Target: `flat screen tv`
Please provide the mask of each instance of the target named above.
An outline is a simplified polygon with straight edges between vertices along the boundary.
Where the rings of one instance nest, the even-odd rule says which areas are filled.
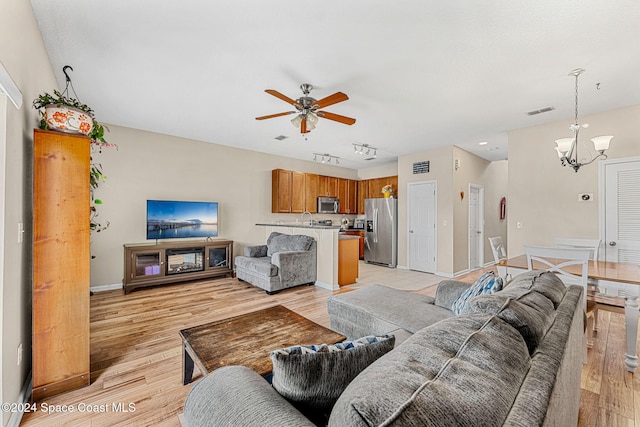
[[[218,237],[218,202],[201,202],[154,200],[147,200],[147,239],[158,239],[208,237]]]

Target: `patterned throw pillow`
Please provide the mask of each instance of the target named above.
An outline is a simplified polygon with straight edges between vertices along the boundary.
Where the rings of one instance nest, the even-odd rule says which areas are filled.
[[[378,337],[370,336],[364,337],[354,341],[346,341],[331,345],[324,344],[318,345],[299,345],[270,352],[273,368],[272,384],[276,391],[291,402],[310,409],[325,411],[330,411],[337,400],[349,383],[363,370],[381,356],[393,349],[395,342],[395,338],[392,334]]]
[[[503,281],[501,277],[496,277],[494,271],[489,271],[483,275],[454,301],[452,308],[453,313],[459,315],[467,302],[467,301],[476,296],[480,295],[493,293],[501,290],[503,286]]]

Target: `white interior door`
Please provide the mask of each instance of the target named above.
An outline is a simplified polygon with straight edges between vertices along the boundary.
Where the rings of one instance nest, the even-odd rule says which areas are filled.
[[[635,158],[627,160],[623,159],[605,163],[604,168],[604,226],[605,234],[603,239],[605,256],[605,261],[632,263],[636,264],[640,263],[640,159]]]
[[[408,269],[432,273],[436,273],[436,183],[432,181],[427,182],[409,183],[407,191],[408,217]]]
[[[469,235],[468,233],[469,240],[468,244],[469,250],[469,268],[470,270],[482,267],[484,262],[483,257],[483,225],[484,221],[483,216],[483,187],[471,184],[469,190]]]

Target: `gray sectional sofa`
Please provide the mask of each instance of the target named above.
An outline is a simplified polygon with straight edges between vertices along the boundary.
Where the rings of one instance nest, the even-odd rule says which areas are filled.
[[[250,246],[244,248],[244,256],[239,256],[235,258],[236,275],[239,280],[245,281],[265,290],[269,295],[284,289],[305,284],[315,284],[317,273],[317,243],[312,237],[304,235],[290,235],[277,232],[272,232],[268,238],[266,245]]]
[[[331,326],[349,337],[394,332],[406,339],[357,375],[340,395],[328,416],[327,425],[333,426],[576,426],[578,417],[584,331],[581,286],[565,286],[553,273],[529,272],[516,277],[502,291],[470,299],[457,317],[450,310],[451,305],[470,284],[446,280],[439,285],[435,298],[376,286],[332,296],[328,302]],[[255,372],[247,368],[234,366],[217,370],[194,386],[186,401],[184,415],[188,426],[314,426],[309,414],[301,412]]]

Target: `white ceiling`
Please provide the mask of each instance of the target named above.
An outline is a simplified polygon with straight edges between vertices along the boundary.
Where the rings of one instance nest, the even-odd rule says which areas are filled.
[[[93,107],[102,122],[311,161],[314,151],[339,156],[344,167],[361,168],[382,165],[403,155],[453,144],[493,161],[507,157],[507,131],[559,120],[573,121],[574,79],[566,75],[578,66],[588,70],[580,78],[580,115],[640,104],[640,24],[640,0],[532,0],[459,1],[409,0],[398,2],[376,0],[326,1],[313,3],[290,0],[253,1],[176,0],[31,0],[60,88],[64,88],[63,65],[72,65],[71,78],[79,99]],[[256,117],[291,110],[289,105],[263,91],[272,88],[294,99],[301,96],[300,83],[310,83],[316,88],[310,93],[316,100],[342,90],[350,99],[325,110],[358,119],[353,127],[323,119],[305,140],[290,123],[291,115],[257,122]],[[378,158],[368,161],[353,152],[353,142],[378,148]],[[524,113],[551,105],[554,111],[530,117]],[[289,137],[282,141],[273,139],[281,134]]]

